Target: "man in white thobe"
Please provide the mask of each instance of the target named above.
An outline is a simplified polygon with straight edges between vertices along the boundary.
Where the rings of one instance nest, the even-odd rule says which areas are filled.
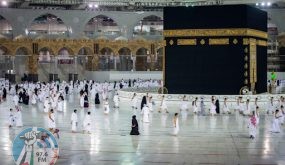
[[[74,111],[71,116],[72,131],[72,133],[75,133],[77,129],[77,124],[78,120],[77,113],[76,114],[77,110],[74,110]]]

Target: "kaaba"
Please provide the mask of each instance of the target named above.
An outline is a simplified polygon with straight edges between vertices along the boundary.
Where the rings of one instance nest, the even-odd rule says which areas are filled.
[[[266,12],[247,5],[223,5],[219,6],[205,6],[183,7],[164,7],[164,35],[165,43],[164,74],[164,80],[165,86],[170,94],[202,94],[225,95],[240,94],[240,91],[246,87],[254,93],[262,93],[267,91],[267,32],[267,14]]]

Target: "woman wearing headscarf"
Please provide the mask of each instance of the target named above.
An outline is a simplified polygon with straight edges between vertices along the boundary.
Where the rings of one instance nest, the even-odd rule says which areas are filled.
[[[133,115],[132,118],[132,129],[130,133],[130,135],[139,135],[140,133],[139,132],[139,128],[138,123],[136,117],[136,115]]]
[[[147,101],[146,96],[143,96],[141,103],[141,111],[143,109],[144,105],[147,105]]]

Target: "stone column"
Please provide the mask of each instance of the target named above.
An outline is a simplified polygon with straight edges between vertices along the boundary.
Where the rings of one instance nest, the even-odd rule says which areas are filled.
[[[91,65],[92,63],[91,70],[93,71],[97,71],[99,68],[99,56],[95,54],[94,54],[92,58],[92,62]]]
[[[155,55],[153,53],[151,56],[150,54],[151,60],[150,70],[153,71],[155,70]]]
[[[28,80],[31,81],[35,82],[38,81],[38,58],[36,54],[32,54],[34,55],[29,56],[27,61],[28,75]]]

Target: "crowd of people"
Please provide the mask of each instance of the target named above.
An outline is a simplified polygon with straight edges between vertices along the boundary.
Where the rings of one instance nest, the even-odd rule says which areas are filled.
[[[10,108],[9,123],[9,127],[15,126],[19,127],[23,126],[21,107],[23,105],[40,105],[37,103],[41,103],[43,111],[48,114],[48,129],[52,132],[56,132],[60,131],[57,128],[55,111],[62,113],[64,108],[63,106],[66,97],[71,94],[80,94],[79,104],[81,108],[88,108],[90,100],[94,100],[95,105],[103,104],[104,110],[104,114],[108,115],[110,111],[109,99],[113,98],[114,105],[114,109],[119,109],[119,96],[117,91],[120,89],[127,88],[156,87],[159,85],[159,81],[155,80],[150,80],[144,81],[140,79],[135,80],[130,80],[126,81],[122,80],[118,82],[109,83],[111,82],[99,83],[92,80],[88,81],[86,80],[82,81],[58,82],[49,82],[51,83],[39,82],[35,83],[29,82],[24,82],[17,84],[12,84],[7,80],[0,82],[0,102],[7,100],[6,99],[8,93],[11,97],[15,108]],[[91,133],[91,111],[88,110],[85,115],[83,122],[83,133]],[[72,132],[77,132],[78,119],[77,115],[77,111],[75,108],[71,116],[71,128]]]
[[[88,108],[90,105],[90,100],[94,101],[95,105],[102,105],[104,108],[104,114],[108,115],[111,109],[114,110],[118,110],[120,101],[119,97],[118,90],[126,88],[150,88],[159,87],[162,83],[158,80],[122,80],[118,82],[108,83],[110,82],[99,83],[92,80],[61,82],[52,82],[48,83],[42,82],[33,83],[29,82],[25,82],[17,84],[11,84],[8,80],[0,82],[0,103],[7,99],[7,95],[11,95],[14,104],[14,108],[10,108],[9,121],[9,127],[15,126],[19,127],[23,126],[21,110],[21,104],[29,105],[30,104],[35,105],[41,102],[43,104],[42,111],[48,114],[48,127],[51,132],[58,132],[55,111],[63,114],[64,109],[63,105],[66,97],[71,94],[79,95],[79,106],[83,108]],[[235,110],[248,119],[248,125],[250,138],[255,139],[258,127],[260,115],[260,107],[258,97],[253,102],[242,97],[238,97],[235,104],[229,105],[228,98],[225,97],[221,103],[215,96],[211,96],[211,101],[205,103],[205,99],[203,97],[199,98],[197,97],[192,100],[187,99],[186,95],[180,100],[179,112],[173,114],[173,135],[177,135],[179,132],[179,114],[184,118],[192,111],[194,115],[199,115],[203,116],[208,115],[213,116],[221,114],[233,114]],[[162,95],[160,101],[154,101],[150,93],[146,93],[141,99],[135,92],[130,100],[132,111],[140,111],[142,122],[146,123],[150,122],[150,114],[155,111],[159,113],[169,113],[167,102],[165,95]],[[263,107],[266,111],[268,115],[273,115],[271,131],[277,133],[281,131],[281,125],[283,125],[285,117],[285,112],[284,108],[285,104],[285,99],[282,95],[278,100],[270,98],[267,104],[267,107]],[[84,119],[82,123],[83,127],[83,133],[91,133],[91,129],[92,121],[91,116],[91,111],[88,110],[85,114]],[[78,120],[77,111],[75,108],[70,118],[71,122],[71,132],[78,132]],[[131,135],[139,135],[139,127],[135,114],[132,116]],[[110,100],[114,106],[110,108]]]
[[[260,117],[260,107],[258,97],[254,98],[254,102],[247,98],[239,97],[236,99],[236,103],[229,105],[227,96],[224,98],[222,103],[214,96],[211,97],[210,101],[206,104],[203,97],[200,98],[196,97],[192,100],[188,100],[185,94],[180,102],[179,108],[182,118],[186,118],[188,114],[192,111],[193,115],[199,115],[204,116],[208,115],[212,116],[230,114],[237,112],[242,116],[248,121],[249,135],[251,139],[255,139]],[[267,105],[263,107],[266,111],[266,115],[273,115],[272,123],[271,128],[271,132],[276,133],[281,133],[281,125],[283,125],[285,121],[285,112],[284,108],[285,104],[285,99],[282,95],[281,97],[277,100],[272,97],[269,98]],[[156,108],[154,108],[155,104],[148,92],[142,99],[140,105],[141,112],[142,116],[142,121],[148,123],[150,114],[152,112],[156,109],[158,113],[169,113],[168,108],[167,102],[164,95],[161,96],[161,100]],[[173,135],[177,135],[179,131],[178,113],[175,113],[173,119]],[[131,99],[132,104],[131,105],[132,109],[138,109],[138,103],[139,99],[136,93],[134,93]],[[137,120],[135,116],[133,116],[133,120]],[[136,126],[134,128],[138,127],[137,124],[132,124]],[[131,123],[137,123],[136,121]]]

